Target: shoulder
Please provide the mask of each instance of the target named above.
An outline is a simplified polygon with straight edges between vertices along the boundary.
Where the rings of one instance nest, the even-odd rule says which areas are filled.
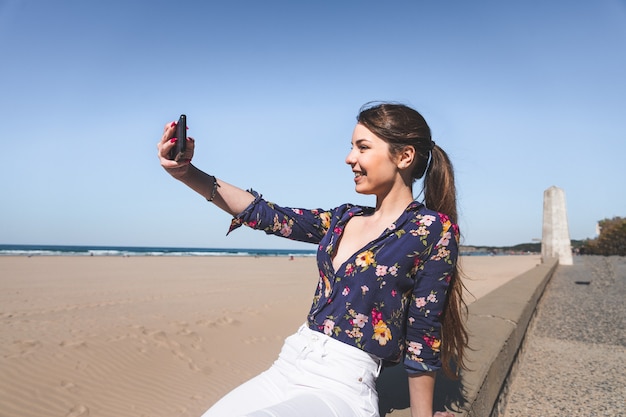
[[[427,230],[430,238],[449,236],[450,237],[455,236],[458,240],[459,232],[458,225],[451,221],[448,215],[433,210],[426,207],[422,204],[416,203],[410,211],[410,223],[412,223],[414,228],[418,229]]]

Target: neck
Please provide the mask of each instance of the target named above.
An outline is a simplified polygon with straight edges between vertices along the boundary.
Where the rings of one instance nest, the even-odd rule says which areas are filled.
[[[405,210],[406,208],[413,200],[412,190],[408,187],[403,187],[399,190],[390,190],[390,192],[383,196],[377,196],[374,216],[383,217],[389,216],[397,218],[401,212]]]

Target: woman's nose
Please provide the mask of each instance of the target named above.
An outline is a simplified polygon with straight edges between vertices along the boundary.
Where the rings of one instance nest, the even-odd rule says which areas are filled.
[[[347,155],[345,159],[346,164],[350,165],[354,165],[356,163],[356,159],[355,155],[354,150],[351,150]]]

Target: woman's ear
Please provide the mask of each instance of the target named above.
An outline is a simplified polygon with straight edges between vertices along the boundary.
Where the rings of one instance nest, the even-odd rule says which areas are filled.
[[[403,169],[409,168],[413,163],[415,159],[415,148],[412,146],[405,146],[403,150],[398,154],[397,163],[398,168]]]

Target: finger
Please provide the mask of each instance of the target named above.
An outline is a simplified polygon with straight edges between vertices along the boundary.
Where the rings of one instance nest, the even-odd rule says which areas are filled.
[[[163,134],[159,143],[160,144],[164,144],[169,140],[175,135],[175,132],[176,122],[170,122],[164,126]]]
[[[170,138],[168,139],[160,142],[157,146],[158,152],[158,156],[161,160],[161,161],[163,165],[164,160],[169,161],[169,156],[171,151],[175,146],[177,139],[175,138]]]
[[[158,154],[161,164],[165,168],[178,168],[182,167],[191,163],[193,157],[194,151],[195,141],[191,138],[187,138],[187,146],[185,151],[182,157],[177,161],[170,159],[171,155],[171,152],[174,148],[178,139],[172,138],[163,144],[159,144],[158,149],[159,150]]]
[[[167,123],[164,127],[163,133],[161,138],[157,144],[157,148],[159,151],[159,156],[167,156],[172,147],[175,142],[171,142],[175,134],[177,122],[173,121],[174,122]],[[162,155],[164,150],[166,154]]]

